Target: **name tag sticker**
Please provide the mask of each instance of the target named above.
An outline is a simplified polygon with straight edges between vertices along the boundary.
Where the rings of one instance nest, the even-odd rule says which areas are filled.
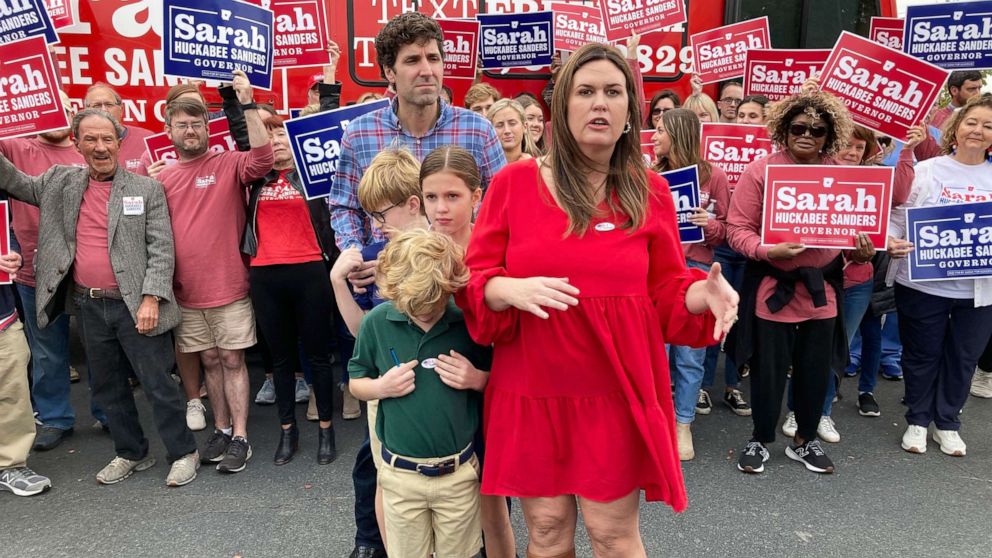
[[[123,214],[128,216],[144,214],[144,201],[143,197],[137,196],[125,196],[123,199]]]
[[[422,368],[431,369],[437,368],[438,360],[434,358],[428,358],[423,360],[421,364]]]

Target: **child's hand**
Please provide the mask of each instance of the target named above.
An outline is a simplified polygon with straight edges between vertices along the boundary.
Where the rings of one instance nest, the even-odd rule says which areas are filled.
[[[380,392],[380,398],[397,398],[402,397],[414,391],[415,387],[415,373],[413,369],[419,364],[419,361],[413,360],[394,367],[388,370],[384,375],[379,378]]]
[[[435,369],[443,383],[454,389],[463,390],[471,389],[477,391],[483,391],[488,381],[489,373],[476,369],[468,359],[452,349],[449,356],[442,354],[438,356],[438,363]]]
[[[341,252],[334,264],[330,272],[330,278],[332,282],[344,283],[347,279],[349,274],[359,268],[363,262],[361,252],[358,248],[351,247]]]

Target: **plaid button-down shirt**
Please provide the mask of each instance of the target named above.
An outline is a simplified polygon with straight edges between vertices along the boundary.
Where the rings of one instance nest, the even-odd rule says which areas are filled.
[[[359,204],[357,193],[361,178],[375,156],[387,148],[401,148],[409,150],[417,160],[421,161],[434,149],[449,145],[458,145],[473,154],[479,167],[483,189],[487,187],[493,175],[506,164],[505,154],[490,122],[482,116],[466,109],[452,106],[442,101],[440,115],[434,127],[423,136],[415,137],[403,129],[396,113],[398,101],[394,100],[391,107],[363,115],[350,123],[343,137],[337,170],[328,201],[331,214],[331,223],[339,248],[362,247],[375,240],[382,240],[381,234],[371,229],[369,217]]]

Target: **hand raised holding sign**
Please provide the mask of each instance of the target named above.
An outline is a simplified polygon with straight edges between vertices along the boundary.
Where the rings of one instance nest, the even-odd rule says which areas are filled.
[[[908,129],[907,136],[907,140],[902,147],[904,151],[908,150],[911,151],[926,139],[927,135],[926,124],[921,123]]]
[[[702,79],[695,73],[690,76],[691,96],[697,96],[702,93],[703,85]]]
[[[253,91],[248,78],[244,72],[240,70],[233,70],[233,76],[232,85],[238,97],[239,102],[243,105],[253,103]]]
[[[855,238],[855,249],[847,252],[850,260],[856,263],[863,264],[869,262],[874,256],[876,252],[875,248],[869,236],[865,233],[859,233]]]
[[[326,48],[329,60],[328,64],[323,67],[324,81],[325,84],[333,84],[336,80],[336,71],[338,63],[340,59],[340,48],[335,41],[329,41]]]
[[[804,82],[801,88],[801,92],[804,94],[814,93],[820,89],[820,83],[818,74],[813,74]]]

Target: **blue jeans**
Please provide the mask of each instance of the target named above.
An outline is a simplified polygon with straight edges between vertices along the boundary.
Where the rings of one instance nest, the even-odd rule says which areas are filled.
[[[728,282],[735,290],[740,291],[742,285],[747,259],[743,256],[725,245],[721,245],[714,249],[714,261],[721,264],[721,273]],[[720,344],[707,347],[704,365],[704,373],[701,386],[705,389],[714,386],[716,370],[721,349]],[[736,365],[729,355],[725,355],[725,365],[724,370],[725,386],[729,388],[737,388],[739,384],[739,379]]]
[[[888,375],[895,376],[902,376],[901,359],[903,350],[898,322],[898,314],[894,312],[887,316],[882,328],[881,351],[881,370]]]
[[[844,315],[844,327],[850,345],[868,308],[873,290],[873,281],[868,281],[845,289],[843,309]],[[833,399],[836,394],[837,386],[836,373],[827,386],[822,416],[831,416]],[[793,411],[792,390],[788,388],[787,392],[789,396],[787,404],[789,409]]]
[[[699,390],[703,380],[707,348],[698,349],[684,346],[671,345],[670,350],[674,363],[672,378],[675,386],[674,401],[676,420],[681,423],[686,424],[693,422],[695,415],[695,407]],[[709,271],[709,266],[691,260],[686,262],[689,267]]]
[[[42,330],[38,327],[35,300],[35,288],[16,284],[24,308],[25,314],[24,318],[29,346],[31,352],[32,396],[39,419],[44,425],[64,430],[73,428],[75,424],[75,413],[70,402],[69,351],[69,316],[64,313]]]

